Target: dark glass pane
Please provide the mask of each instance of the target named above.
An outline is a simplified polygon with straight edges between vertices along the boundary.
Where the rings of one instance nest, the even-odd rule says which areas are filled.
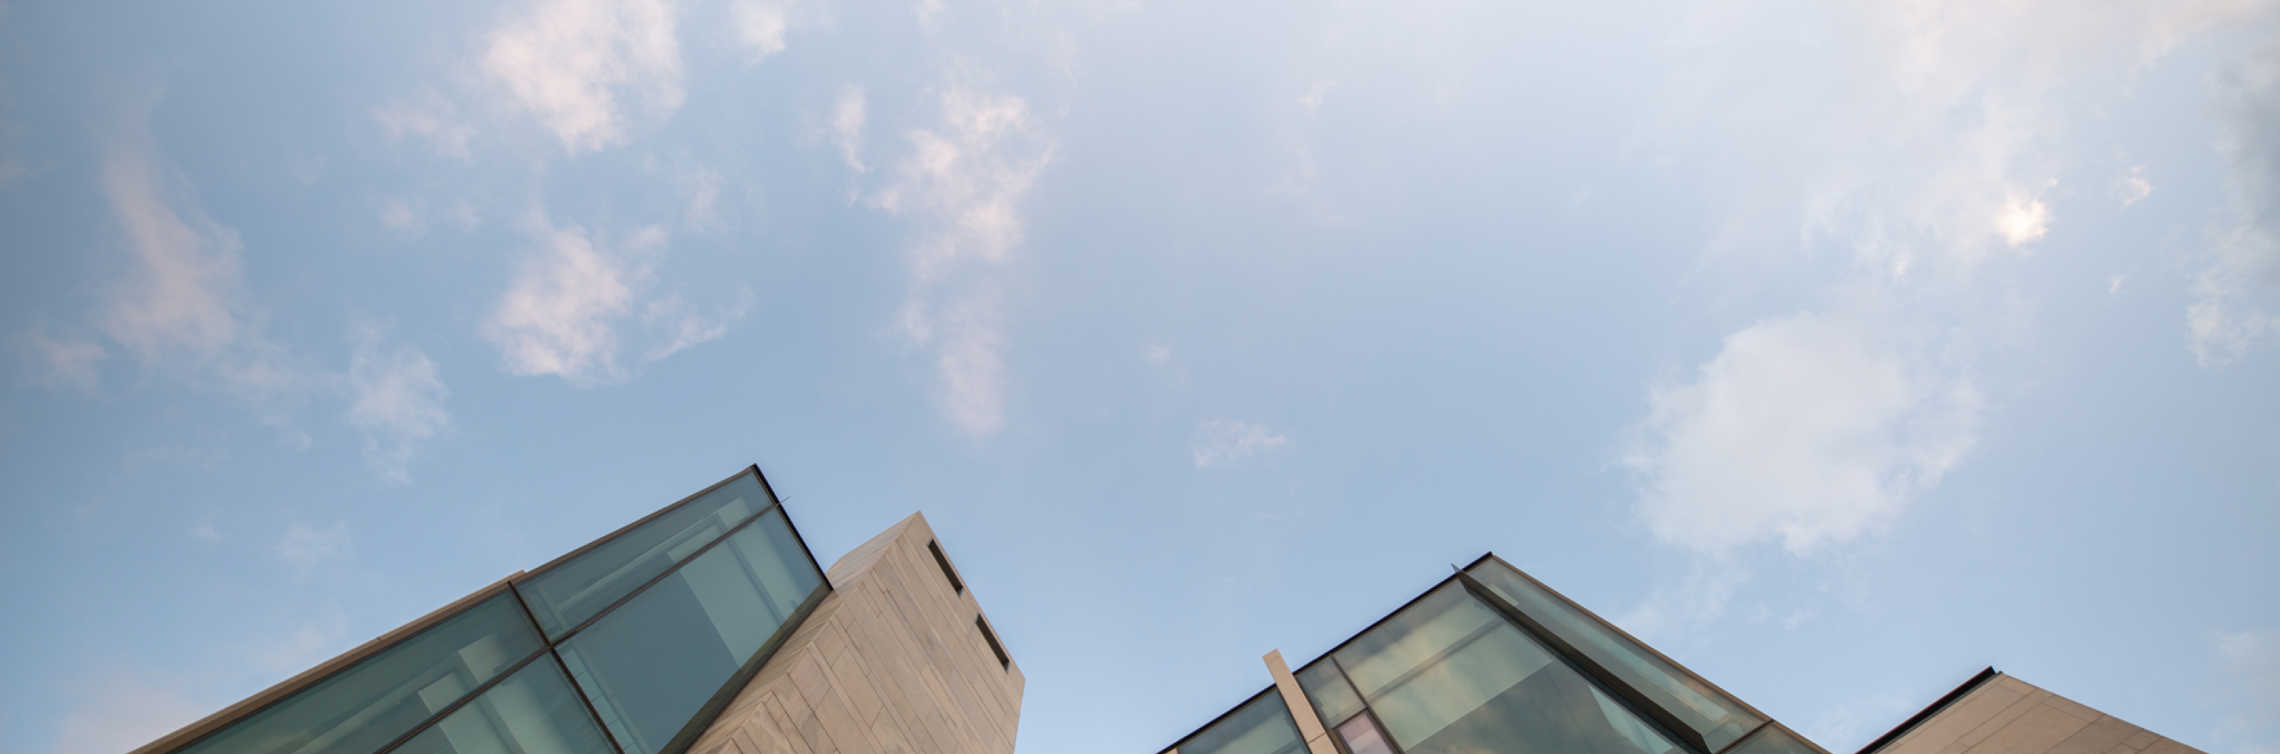
[[[774,502],[754,474],[749,472],[670,512],[649,521],[524,580],[518,584],[530,606],[533,616],[550,638],[557,638],[609,605]]]
[[[1492,754],[1598,752],[1613,754],[1657,754],[1681,750],[1522,632],[1452,582],[1439,588],[1334,653],[1391,738],[1409,754]]]
[[[600,730],[553,660],[542,656],[395,749],[393,754],[606,754],[611,751]]]
[[[1766,721],[1735,701],[1719,693],[1705,683],[1585,613],[1503,563],[1490,558],[1467,572],[1546,628],[1646,696],[1702,736],[1714,752],[1728,745]]]
[[[584,689],[616,740],[630,754],[651,754],[669,742],[716,691],[783,628],[786,620],[823,580],[792,537],[781,511],[771,511],[602,617],[558,647],[577,684]]]
[[[1725,754],[1825,754],[1779,726],[1768,725],[1743,739],[1731,749],[1726,750]]]
[[[1233,713],[1213,723],[1177,745],[1180,754],[1304,754],[1305,748],[1289,711],[1279,693],[1271,688],[1246,702]]]
[[[1352,754],[1394,754],[1393,750],[1384,738],[1383,734],[1371,720],[1368,715],[1357,715],[1338,727],[1338,732]]]
[[[247,753],[339,751],[373,752],[405,733],[543,646],[511,594],[501,592],[311,686],[180,750],[185,753]]]
[[[1344,719],[1361,710],[1363,705],[1359,697],[1334,666],[1330,658],[1324,657],[1297,672],[1295,676],[1317,712],[1318,719],[1327,723]]]

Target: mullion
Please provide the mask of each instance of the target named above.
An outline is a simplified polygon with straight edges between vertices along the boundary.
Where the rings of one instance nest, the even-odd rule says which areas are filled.
[[[1686,726],[1669,711],[1654,703],[1641,692],[1562,639],[1460,569],[1455,576],[1468,592],[1536,640],[1556,657],[1604,690],[1609,691],[1618,702],[1662,729],[1664,733],[1691,751],[1707,753],[1711,751],[1702,735]]]

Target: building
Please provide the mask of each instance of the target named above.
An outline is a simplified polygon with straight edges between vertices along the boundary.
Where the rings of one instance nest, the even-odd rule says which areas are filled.
[[[754,466],[533,570],[515,574],[137,750],[135,754],[362,752],[409,754],[603,754],[904,752],[1011,753],[1024,679],[921,515],[914,514],[844,556],[827,572],[819,567],[764,477]]]
[[[1269,686],[1160,752],[1180,754],[1828,754],[1825,750],[1491,553],[1481,557],[1293,673],[1278,650],[1263,656]],[[1989,669],[1864,748],[1859,754],[2173,754],[2196,751]]]
[[[1166,749],[1163,754],[1505,754],[1638,753],[1827,754],[1822,749],[1492,554],[1487,554],[1293,673],[1276,650],[1263,657],[1272,685]]]
[[[1946,752],[1994,754],[2179,754],[2198,751],[2002,673],[1989,667],[1862,749],[1860,754],[1942,754]]]

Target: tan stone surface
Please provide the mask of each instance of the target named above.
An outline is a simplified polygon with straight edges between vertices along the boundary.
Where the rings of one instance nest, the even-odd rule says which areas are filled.
[[[842,557],[827,572],[834,589],[709,727],[690,751],[726,754],[1008,754],[1014,749],[1024,679],[1018,664],[1001,666],[974,624],[981,612],[970,582],[963,594],[954,591],[925,547],[934,536],[921,514],[913,514]]]
[[[1998,675],[1874,754],[2153,754],[2184,754],[2198,751],[2007,675]]]

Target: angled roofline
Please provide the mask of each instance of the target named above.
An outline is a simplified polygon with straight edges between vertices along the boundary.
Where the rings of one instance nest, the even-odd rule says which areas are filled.
[[[1896,741],[1929,719],[2001,673],[1991,666],[1987,666],[1970,678],[1893,728],[1861,748],[1857,754],[1869,754]]]

